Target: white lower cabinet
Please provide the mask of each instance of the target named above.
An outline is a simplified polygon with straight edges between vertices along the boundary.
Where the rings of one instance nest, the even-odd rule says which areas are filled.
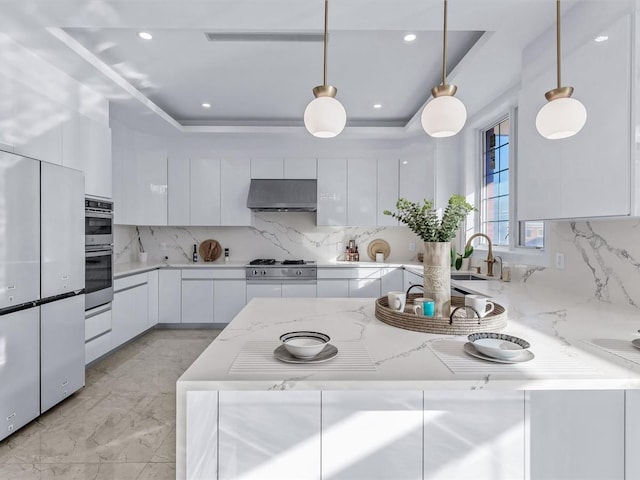
[[[380,278],[362,278],[358,279],[349,279],[349,297],[354,298],[376,298],[380,297],[381,287],[381,282]]]
[[[182,278],[180,269],[159,269],[158,290],[158,323],[181,323],[181,290]]]
[[[431,480],[470,479],[479,480],[512,480],[525,478],[525,393],[521,391],[424,391],[424,478]],[[552,478],[559,479],[566,477],[558,476]]]
[[[228,324],[242,309],[246,304],[246,280],[214,280],[214,323],[219,324]]]
[[[625,431],[625,473],[627,479],[640,479],[640,455],[637,454],[640,452],[640,428],[636,428],[640,423],[640,390],[627,390],[625,394],[625,419],[626,425],[635,426],[635,428],[626,428]]]
[[[621,480],[625,478],[625,391],[534,391],[530,393],[531,443],[530,451],[531,459],[531,480],[589,480]],[[633,455],[637,458],[637,449]],[[639,477],[627,476],[627,479]]]
[[[213,280],[187,280],[183,279],[181,291],[181,323],[213,323],[214,315],[214,284]]]
[[[373,479],[413,480],[422,478],[423,398],[423,391],[322,391],[322,479],[366,480]]]
[[[159,301],[158,294],[159,274],[158,270],[154,270],[147,273],[148,279],[147,287],[148,289],[148,327],[152,327],[158,323]]]
[[[219,456],[218,476],[220,480],[235,479],[319,480],[321,473],[321,393],[317,391],[244,391],[240,392],[219,391]]]
[[[247,303],[252,299],[258,297],[278,298],[282,296],[282,285],[279,283],[275,284],[247,284],[246,291],[246,299]]]
[[[322,298],[349,298],[349,279],[317,279],[317,297]]]
[[[381,295],[385,295],[391,291],[404,291],[404,283],[403,268],[397,267],[393,268],[381,268]]]
[[[406,291],[410,286],[414,285],[418,285],[423,286],[423,277],[420,275],[414,273],[405,269],[403,273],[403,279],[404,283],[403,290]],[[415,292],[420,292],[416,288]]]
[[[114,348],[122,344],[148,329],[148,307],[147,284],[145,283],[115,292],[112,307],[112,347]]]

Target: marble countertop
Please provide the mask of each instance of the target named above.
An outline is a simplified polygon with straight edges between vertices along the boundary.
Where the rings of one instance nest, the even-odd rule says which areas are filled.
[[[295,299],[265,298],[253,299],[178,380],[178,388],[189,390],[378,389],[508,389],[526,390],[547,389],[640,389],[640,361],[629,341],[639,336],[640,322],[634,310],[573,298],[561,292],[519,283],[506,284],[498,281],[460,281],[460,285],[491,297],[508,309],[508,323],[503,332],[529,340],[535,359],[527,363],[504,365],[473,358],[462,351],[466,337],[418,333],[393,327],[378,321],[374,315],[374,299]],[[339,350],[345,352],[343,363],[354,348],[366,352],[352,369],[347,361],[345,368],[328,370],[330,363],[314,365],[292,365],[279,362],[271,354],[279,344],[279,335],[293,330],[313,330],[327,333]],[[258,368],[252,369],[250,361],[252,354]]]

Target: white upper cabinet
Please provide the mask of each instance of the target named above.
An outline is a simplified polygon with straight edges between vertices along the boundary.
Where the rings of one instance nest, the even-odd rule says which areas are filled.
[[[399,163],[399,197],[408,199],[410,201],[422,203],[424,199],[435,199],[435,190],[433,158],[403,158]],[[390,207],[384,207],[392,211],[395,209],[395,200]]]
[[[318,159],[318,179],[317,188],[318,196],[317,225],[322,226],[342,226],[347,225],[347,159]]]
[[[213,158],[191,158],[190,185],[190,194],[191,202],[190,225],[212,226],[221,224],[221,201],[220,190],[221,160]]]
[[[251,179],[280,179],[284,178],[284,159],[280,157],[275,157],[271,158],[251,158]]]
[[[565,25],[564,31],[569,44],[571,32],[584,35],[577,48],[565,48],[567,53],[563,57],[563,85],[573,86],[575,90],[573,96],[585,105],[588,116],[584,128],[576,135],[567,139],[549,140],[540,136],[535,127],[536,114],[545,103],[544,93],[556,86],[555,62],[544,68],[527,67],[527,51],[524,56],[522,86],[519,102],[517,172],[517,211],[519,220],[532,220],[634,215],[632,186],[635,179],[632,118],[633,92],[637,75],[632,72],[632,20],[627,14],[606,28],[592,27],[591,35],[586,35],[584,22]],[[605,30],[608,36],[608,41],[594,42],[593,38]],[[596,23],[597,12],[593,11],[590,16]],[[555,52],[551,48],[547,53],[552,58]],[[606,88],[613,82],[616,88]]]
[[[188,157],[179,155],[175,156],[170,152],[168,160],[168,225],[173,226],[185,226],[190,224],[190,161]]]
[[[347,221],[346,225],[353,226],[369,226],[376,225],[377,217],[377,201],[376,197],[377,191],[375,187],[377,184],[377,163],[375,159],[349,159],[347,165]]]
[[[247,200],[250,182],[251,164],[249,158],[239,158],[235,159],[221,159],[221,181],[220,185],[221,205],[221,219],[220,224],[225,225],[244,226],[251,225],[251,212],[247,207]]]
[[[393,218],[382,213],[385,210],[389,210],[394,211],[399,195],[399,172],[397,159],[379,159],[377,163],[377,209],[376,213],[378,226],[397,226],[398,222]]]
[[[292,158],[273,157],[269,158],[251,158],[251,179],[313,179],[317,178],[317,162],[315,158]]]
[[[288,179],[317,179],[317,160],[314,158],[284,158],[283,178]]]
[[[62,124],[62,164],[68,167],[81,170],[85,173],[85,193],[92,196],[112,198],[112,150],[111,131],[109,127],[80,114],[69,112],[68,117]]]

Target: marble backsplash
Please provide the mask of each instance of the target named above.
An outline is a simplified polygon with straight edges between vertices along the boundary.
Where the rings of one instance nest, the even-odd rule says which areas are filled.
[[[527,282],[545,284],[586,298],[603,302],[626,305],[640,310],[640,219],[627,219],[623,220],[609,220],[562,222],[549,223],[549,243],[551,250],[551,267],[529,272]],[[555,257],[558,252],[565,254],[565,268],[561,271],[555,267]]]
[[[115,263],[124,263],[135,261],[139,250],[138,236],[149,257],[149,261],[161,261],[166,256],[170,262],[183,262],[192,260],[193,244],[198,244],[207,239],[216,239],[225,248],[230,248],[231,261],[246,261],[256,258],[297,259],[313,260],[323,263],[341,260],[344,252],[337,250],[337,242],[345,246],[350,239],[354,239],[359,248],[361,261],[368,261],[367,246],[372,240],[382,238],[390,244],[390,255],[387,260],[393,262],[416,261],[417,252],[422,250],[422,241],[406,227],[317,227],[314,213],[255,213],[254,225],[250,227],[150,227],[115,226]],[[408,246],[415,243],[416,251],[411,251]]]

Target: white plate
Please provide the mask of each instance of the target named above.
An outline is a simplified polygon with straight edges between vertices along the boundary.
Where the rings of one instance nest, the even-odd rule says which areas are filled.
[[[523,351],[527,350],[530,346],[529,342],[520,338],[508,334],[489,332],[481,332],[468,335],[468,339],[473,345],[477,351],[487,356],[504,360],[508,360],[518,358],[522,355]]]
[[[639,339],[635,339],[631,342],[633,346],[640,349],[640,337]]]
[[[492,362],[510,364],[527,362],[535,358],[534,354],[528,350],[524,350],[518,357],[510,359],[501,359],[488,356],[483,354],[477,350],[471,342],[464,343],[464,351],[468,354],[475,357]]]
[[[338,353],[338,348],[331,344],[326,344],[326,347],[317,355],[308,359],[298,358],[290,354],[282,344],[274,350],[274,355],[276,359],[286,363],[305,364],[309,364],[325,362],[334,358]]]

